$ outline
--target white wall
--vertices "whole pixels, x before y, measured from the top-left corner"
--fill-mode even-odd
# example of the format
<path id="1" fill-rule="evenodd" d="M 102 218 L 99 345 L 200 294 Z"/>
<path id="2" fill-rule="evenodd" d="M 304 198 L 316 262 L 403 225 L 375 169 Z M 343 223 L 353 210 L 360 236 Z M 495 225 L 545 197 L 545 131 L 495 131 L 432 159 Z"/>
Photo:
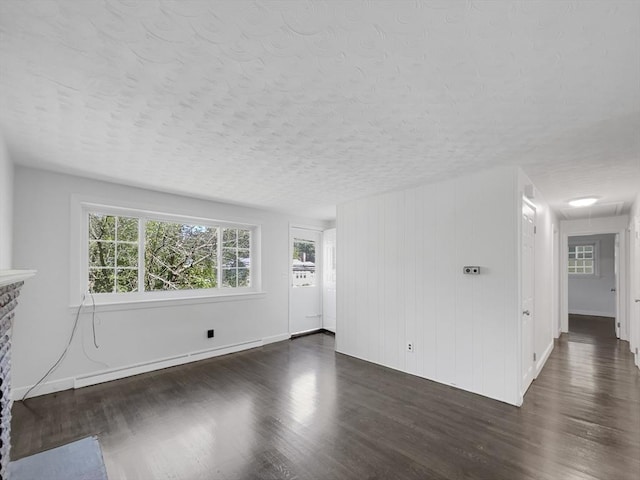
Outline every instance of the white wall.
<path id="1" fill-rule="evenodd" d="M 559 275 L 558 246 L 554 239 L 554 230 L 557 231 L 558 221 L 557 217 L 539 192 L 525 173 L 519 170 L 518 183 L 518 199 L 523 197 L 527 186 L 533 187 L 534 196 L 528 200 L 536 207 L 535 262 L 535 281 L 534 290 L 535 299 L 534 312 L 536 367 L 537 375 L 542 369 L 553 349 L 553 339 L 558 336 L 559 312 L 558 306 L 554 301 L 557 297 L 558 281 Z"/>
<path id="2" fill-rule="evenodd" d="M 337 283 L 337 351 L 454 386 L 513 404 L 519 404 L 519 332 L 517 226 L 516 169 L 505 168 L 437 184 L 372 197 L 339 205 L 337 212 L 338 274 Z M 479 265 L 483 270 L 481 276 L 462 275 L 463 265 Z M 414 344 L 415 352 L 407 353 L 407 341 Z"/>
<path id="3" fill-rule="evenodd" d="M 13 165 L 9 157 L 3 138 L 0 135 L 0 270 L 11 269 L 12 249 L 12 239 L 13 189 Z"/>
<path id="4" fill-rule="evenodd" d="M 568 293 L 568 276 L 565 261 L 568 257 L 568 237 L 576 236 L 615 233 L 619 233 L 620 263 L 620 278 L 622 283 L 618 296 L 620 305 L 618 321 L 621 323 L 620 338 L 624 340 L 629 340 L 629 323 L 627 318 L 629 285 L 628 274 L 630 259 L 627 245 L 628 241 L 627 229 L 629 224 L 629 216 L 621 216 L 575 220 L 561 220 L 561 257 L 563 261 L 563 267 L 561 277 L 561 328 L 563 332 L 568 332 L 568 314 L 569 310 Z"/>
<path id="5" fill-rule="evenodd" d="M 568 282 L 568 303 L 569 313 L 585 315 L 592 315 L 610 317 L 615 317 L 616 311 L 616 295 L 610 291 L 615 287 L 615 264 L 614 260 L 615 244 L 615 234 L 602 234 L 587 236 L 575 236 L 569 237 L 569 245 L 595 243 L 599 246 L 597 250 L 598 276 L 579 277 L 570 275 Z"/>
<path id="6" fill-rule="evenodd" d="M 155 304 L 143 308 L 139 305 L 110 306 L 99 310 L 96 319 L 99 350 L 93 346 L 89 308 L 82 316 L 78 334 L 67 357 L 45 387 L 38 390 L 37 394 L 71 387 L 76 377 L 152 362 L 210 349 L 227 347 L 242 348 L 260 343 L 288 338 L 289 224 L 292 220 L 324 228 L 324 224 L 307 219 L 293 219 L 284 215 L 243 207 L 194 199 L 20 167 L 16 167 L 15 181 L 14 267 L 37 269 L 38 273 L 21 295 L 21 315 L 13 330 L 13 381 L 15 396 L 19 396 L 51 366 L 65 346 L 77 311 L 69 306 L 71 275 L 70 247 L 71 195 L 93 196 L 146 205 L 157 211 L 224 220 L 232 220 L 261 225 L 262 261 L 262 287 L 265 294 L 247 298 L 238 297 L 205 301 L 184 301 L 180 304 Z M 206 329 L 215 328 L 215 339 L 206 339 Z"/>

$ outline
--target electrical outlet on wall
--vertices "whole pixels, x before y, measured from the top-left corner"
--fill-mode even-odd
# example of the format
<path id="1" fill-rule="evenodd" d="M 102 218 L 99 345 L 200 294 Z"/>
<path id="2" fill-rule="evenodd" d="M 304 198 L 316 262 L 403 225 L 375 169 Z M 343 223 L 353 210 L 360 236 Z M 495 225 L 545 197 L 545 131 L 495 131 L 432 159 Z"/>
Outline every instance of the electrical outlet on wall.
<path id="1" fill-rule="evenodd" d="M 412 342 L 408 342 L 407 345 L 407 352 L 413 353 L 415 348 L 414 344 Z"/>

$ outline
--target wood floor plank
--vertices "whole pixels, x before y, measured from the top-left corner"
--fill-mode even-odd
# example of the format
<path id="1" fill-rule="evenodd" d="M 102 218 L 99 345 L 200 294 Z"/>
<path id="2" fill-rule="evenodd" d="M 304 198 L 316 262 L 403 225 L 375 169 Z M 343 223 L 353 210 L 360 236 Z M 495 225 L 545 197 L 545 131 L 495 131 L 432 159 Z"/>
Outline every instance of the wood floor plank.
<path id="1" fill-rule="evenodd" d="M 12 458 L 16 459 L 90 435 L 98 435 L 111 480 L 192 479 L 367 479 L 620 480 L 640 478 L 640 375 L 626 344 L 616 339 L 613 327 L 599 319 L 571 318 L 571 333 L 561 337 L 539 378 L 531 385 L 522 409 L 335 353 L 333 336 L 317 334 L 248 351 L 72 391 L 61 392 L 13 404 Z"/>

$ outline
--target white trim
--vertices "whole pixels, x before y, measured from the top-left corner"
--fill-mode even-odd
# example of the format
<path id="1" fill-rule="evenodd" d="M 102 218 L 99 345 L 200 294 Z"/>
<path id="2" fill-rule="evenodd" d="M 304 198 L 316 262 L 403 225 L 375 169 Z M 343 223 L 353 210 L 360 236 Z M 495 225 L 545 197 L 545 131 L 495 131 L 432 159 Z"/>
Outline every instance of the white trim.
<path id="1" fill-rule="evenodd" d="M 522 405 L 523 398 L 521 394 L 517 395 L 514 402 L 507 399 L 505 395 L 501 397 L 494 397 L 475 389 L 470 385 L 463 387 L 455 383 L 442 380 L 435 376 L 433 377 L 424 375 L 414 372 L 410 372 L 400 369 L 400 367 L 385 363 L 377 363 L 375 364 L 386 368 L 404 373 L 411 376 L 424 379 L 435 382 L 442 385 L 449 386 L 463 392 L 468 392 L 481 397 L 486 398 L 514 406 L 519 407 Z M 371 359 L 361 355 L 358 355 L 336 350 L 336 353 L 342 355 L 370 363 Z"/>
<path id="2" fill-rule="evenodd" d="M 323 232 L 324 228 L 323 227 L 315 226 L 303 225 L 292 223 L 289 224 L 289 228 L 290 230 L 293 228 L 301 230 L 306 230 L 316 232 Z"/>
<path id="3" fill-rule="evenodd" d="M 215 295 L 205 295 L 180 298 L 160 298 L 141 300 L 117 300 L 106 302 L 96 302 L 95 312 L 127 311 L 130 310 L 159 308 L 188 305 L 192 305 L 210 303 L 242 301 L 264 299 L 267 292 L 239 292 L 239 293 Z M 83 314 L 89 313 L 92 309 L 92 303 L 88 298 L 84 304 Z M 76 311 L 80 306 L 80 304 L 69 305 L 69 309 Z"/>
<path id="4" fill-rule="evenodd" d="M 258 340 L 201 350 L 136 364 L 101 371 L 94 373 L 45 382 L 32 391 L 28 398 L 71 389 L 75 389 L 106 382 L 176 366 L 251 349 L 258 348 L 265 345 L 290 339 L 288 332 Z M 26 386 L 12 389 L 12 400 L 19 400 L 33 385 Z"/>
<path id="5" fill-rule="evenodd" d="M 288 340 L 290 340 L 292 334 L 288 333 L 283 333 L 281 334 L 263 338 L 263 344 L 266 345 L 283 341 Z"/>
<path id="6" fill-rule="evenodd" d="M 197 361 L 250 349 L 261 347 L 263 344 L 262 340 L 255 341 L 193 352 L 178 356 L 165 359 L 115 369 L 107 370 L 97 373 L 76 377 L 74 383 L 74 389 L 106 382 L 140 374 L 180 365 Z"/>
<path id="7" fill-rule="evenodd" d="M 82 297 L 86 291 L 88 279 L 88 212 L 98 212 L 114 215 L 132 216 L 142 220 L 157 220 L 171 222 L 194 223 L 217 227 L 219 239 L 218 246 L 218 257 L 220 257 L 222 240 L 220 230 L 224 228 L 243 228 L 251 231 L 251 250 L 250 287 L 229 288 L 223 287 L 220 272 L 218 272 L 219 285 L 215 288 L 173 291 L 140 291 L 128 293 L 113 293 L 93 294 L 96 305 L 108 305 L 110 310 L 120 310 L 124 308 L 111 308 L 112 305 L 132 305 L 136 303 L 144 304 L 141 308 L 149 308 L 148 302 L 171 301 L 190 303 L 202 303 L 216 297 L 227 297 L 252 294 L 261 294 L 262 277 L 261 272 L 261 231 L 262 225 L 258 222 L 232 221 L 186 215 L 176 212 L 169 213 L 161 212 L 143 205 L 118 201 L 93 198 L 72 194 L 70 200 L 70 278 L 69 303 L 72 308 L 77 308 Z M 144 255 L 139 255 L 140 262 L 139 271 L 144 269 Z M 139 226 L 138 244 L 141 245 L 143 240 L 139 235 L 145 231 Z"/>
<path id="8" fill-rule="evenodd" d="M 215 227 L 245 228 L 250 229 L 257 225 L 249 223 L 194 216 L 186 214 L 174 213 L 169 213 L 141 208 L 137 208 L 129 206 L 122 206 L 114 205 L 113 202 L 104 203 L 87 200 L 78 200 L 83 211 L 97 213 L 103 213 L 108 215 L 125 216 L 157 220 L 165 222 L 185 223 L 203 225 Z"/>
<path id="9" fill-rule="evenodd" d="M 552 352 L 554 348 L 554 343 L 553 338 L 552 340 L 538 361 L 537 360 L 535 378 L 538 378 L 539 375 L 546 363 Z"/>
<path id="10" fill-rule="evenodd" d="M 561 259 L 568 259 L 568 239 L 572 236 L 580 236 L 604 234 L 619 234 L 619 275 L 620 287 L 616 294 L 619 305 L 619 318 L 615 321 L 620 323 L 620 339 L 628 341 L 627 296 L 629 287 L 627 281 L 627 269 L 628 249 L 624 233 L 629 223 L 629 216 L 624 216 L 596 218 L 597 219 L 561 221 L 560 228 L 560 243 Z M 560 329 L 563 333 L 568 333 L 568 281 L 569 277 L 566 263 L 563 263 L 560 282 L 561 295 L 560 300 L 561 304 Z"/>
<path id="11" fill-rule="evenodd" d="M 30 394 L 27 398 L 35 397 L 66 390 L 73 389 L 74 387 L 74 377 L 68 377 L 62 379 L 45 382 L 40 385 L 33 391 Z M 33 385 L 27 385 L 27 386 L 16 388 L 12 386 L 11 395 L 12 400 L 17 401 L 22 400 L 22 398 L 27 391 L 33 387 Z"/>
<path id="12" fill-rule="evenodd" d="M 561 334 L 560 315 L 560 263 L 560 235 L 559 230 L 556 224 L 552 224 L 552 234 L 553 238 L 552 245 L 553 262 L 552 273 L 553 277 L 552 296 L 552 329 L 554 338 L 559 338 Z"/>
<path id="13" fill-rule="evenodd" d="M 604 317 L 615 318 L 615 313 L 607 312 L 590 311 L 584 310 L 577 310 L 573 309 L 568 312 L 569 314 L 578 315 L 593 316 Z"/>
<path id="14" fill-rule="evenodd" d="M 32 277 L 36 274 L 37 270 L 0 270 L 0 287 L 13 284 L 19 282 L 23 281 Z"/>
<path id="15" fill-rule="evenodd" d="M 298 336 L 301 336 L 313 333 L 322 331 L 323 329 L 323 327 L 316 327 L 314 328 L 313 328 L 298 332 L 296 332 L 292 335 Z"/>

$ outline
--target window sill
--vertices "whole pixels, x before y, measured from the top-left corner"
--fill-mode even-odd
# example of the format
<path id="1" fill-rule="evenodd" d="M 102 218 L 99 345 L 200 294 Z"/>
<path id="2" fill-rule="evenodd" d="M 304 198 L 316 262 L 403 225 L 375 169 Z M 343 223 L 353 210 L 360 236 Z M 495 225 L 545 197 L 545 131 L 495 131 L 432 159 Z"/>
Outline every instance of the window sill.
<path id="1" fill-rule="evenodd" d="M 165 307 L 182 306 L 211 303 L 240 301 L 257 300 L 265 298 L 266 292 L 250 292 L 219 295 L 208 295 L 179 298 L 129 299 L 124 300 L 118 299 L 100 299 L 95 302 L 95 312 L 101 312 L 118 311 L 159 308 Z M 83 312 L 87 312 L 93 310 L 93 303 L 89 295 L 83 303 Z M 69 305 L 69 309 L 75 312 L 82 305 L 78 304 Z"/>

